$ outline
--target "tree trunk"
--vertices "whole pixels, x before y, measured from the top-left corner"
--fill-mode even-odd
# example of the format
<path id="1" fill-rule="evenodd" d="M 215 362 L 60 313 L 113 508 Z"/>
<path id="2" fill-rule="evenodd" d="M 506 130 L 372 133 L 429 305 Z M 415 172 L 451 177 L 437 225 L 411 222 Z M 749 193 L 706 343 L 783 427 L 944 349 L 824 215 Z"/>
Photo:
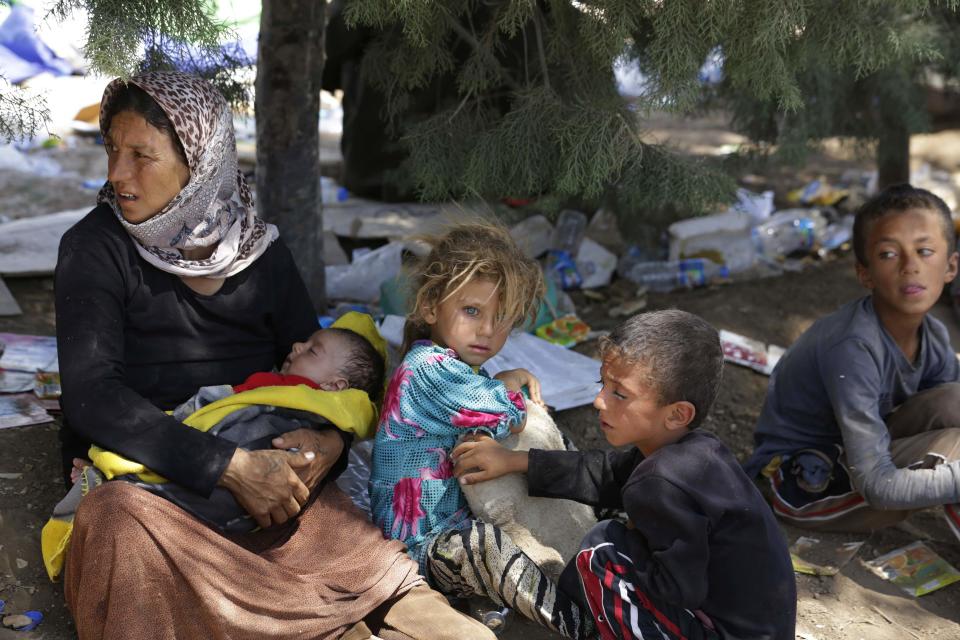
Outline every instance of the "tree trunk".
<path id="1" fill-rule="evenodd" d="M 256 180 L 258 211 L 263 218 L 278 225 L 281 236 L 290 248 L 318 312 L 324 313 L 326 306 L 319 182 L 319 96 L 323 57 L 324 2 L 313 0 L 262 0 L 255 105 L 256 112 L 257 154 Z"/>
<path id="2" fill-rule="evenodd" d="M 910 134 L 904 123 L 894 118 L 885 120 L 883 129 L 879 139 L 877 150 L 878 176 L 878 186 L 881 190 L 892 185 L 909 182 L 910 178 Z"/>

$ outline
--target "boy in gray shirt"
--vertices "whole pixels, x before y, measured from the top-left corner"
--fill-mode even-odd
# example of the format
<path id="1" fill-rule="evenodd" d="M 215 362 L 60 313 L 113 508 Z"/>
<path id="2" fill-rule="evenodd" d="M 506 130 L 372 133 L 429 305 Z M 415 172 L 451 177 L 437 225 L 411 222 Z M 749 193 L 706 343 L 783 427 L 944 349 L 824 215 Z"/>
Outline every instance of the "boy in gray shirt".
<path id="1" fill-rule="evenodd" d="M 895 523 L 917 509 L 943 504 L 950 527 L 960 538 L 960 368 L 944 325 L 927 314 L 958 270 L 954 227 L 947 205 L 931 192 L 900 184 L 885 190 L 866 203 L 856 215 L 853 239 L 858 279 L 871 293 L 813 324 L 787 352 L 773 372 L 755 436 L 756 450 L 745 466 L 749 475 L 761 474 L 770 481 L 772 506 L 778 515 L 796 525 L 817 530 L 865 531 Z"/>

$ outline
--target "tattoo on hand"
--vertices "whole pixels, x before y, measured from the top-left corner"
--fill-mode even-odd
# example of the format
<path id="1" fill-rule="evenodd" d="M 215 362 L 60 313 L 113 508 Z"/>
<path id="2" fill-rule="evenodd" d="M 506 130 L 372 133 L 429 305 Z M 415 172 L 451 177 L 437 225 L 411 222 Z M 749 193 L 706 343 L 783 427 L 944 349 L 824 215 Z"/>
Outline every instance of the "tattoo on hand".
<path id="1" fill-rule="evenodd" d="M 271 457 L 267 460 L 269 460 L 269 466 L 266 472 L 266 475 L 271 475 L 279 471 L 281 466 L 279 461 L 275 458 Z"/>

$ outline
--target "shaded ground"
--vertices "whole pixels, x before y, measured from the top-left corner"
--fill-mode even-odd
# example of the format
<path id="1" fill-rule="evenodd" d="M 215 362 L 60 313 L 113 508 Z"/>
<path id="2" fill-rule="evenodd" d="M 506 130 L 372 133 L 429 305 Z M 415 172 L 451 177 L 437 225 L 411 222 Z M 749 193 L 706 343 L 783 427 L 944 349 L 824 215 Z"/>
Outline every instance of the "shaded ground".
<path id="1" fill-rule="evenodd" d="M 872 534 L 858 555 L 836 578 L 798 576 L 799 604 L 798 632 L 801 638 L 876 639 L 915 637 L 931 640 L 960 637 L 960 586 L 955 585 L 916 600 L 870 573 L 860 562 L 921 538 L 951 562 L 960 567 L 960 548 L 934 510 L 917 514 L 900 527 Z M 0 481 L 0 597 L 8 601 L 8 609 L 40 608 L 48 618 L 36 632 L 15 637 L 62 639 L 73 637 L 59 587 L 47 582 L 39 556 L 38 531 L 63 491 L 59 483 L 55 426 L 49 425 L 0 431 L 0 472 L 23 472 L 22 479 Z M 674 294 L 650 296 L 649 308 L 678 307 L 701 315 L 718 327 L 731 330 L 765 341 L 788 345 L 816 318 L 860 293 L 849 257 L 779 277 Z M 739 457 L 750 452 L 752 433 L 768 378 L 747 369 L 728 365 L 715 412 L 704 427 L 717 432 Z M 0 331 L 51 333 L 54 327 L 49 279 L 10 280 L 9 286 L 25 311 L 24 317 L 0 320 Z M 580 448 L 607 447 L 589 407 L 560 412 L 558 422 Z M 606 309 L 633 293 L 630 287 L 618 285 L 605 290 L 609 301 L 588 303 L 581 295 L 576 296 L 582 314 L 598 329 L 610 328 L 615 322 L 606 316 Z M 513 620 L 504 638 L 534 640 L 553 636 L 523 621 Z M 946 306 L 936 312 L 957 329 Z M 785 528 L 787 539 L 794 540 L 801 531 Z M 26 567 L 17 567 L 17 558 L 27 561 Z"/>

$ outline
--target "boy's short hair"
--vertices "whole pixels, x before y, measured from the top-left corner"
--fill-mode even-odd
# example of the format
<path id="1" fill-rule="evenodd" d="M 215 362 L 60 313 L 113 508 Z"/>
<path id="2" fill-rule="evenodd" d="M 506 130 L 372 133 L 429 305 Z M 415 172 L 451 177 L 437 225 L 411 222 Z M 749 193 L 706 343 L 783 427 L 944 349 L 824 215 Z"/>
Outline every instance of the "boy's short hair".
<path id="1" fill-rule="evenodd" d="M 950 209 L 942 199 L 928 190 L 914 187 L 907 183 L 889 186 L 862 205 L 855 215 L 853 231 L 853 246 L 856 259 L 861 265 L 867 266 L 867 238 L 871 227 L 875 221 L 891 213 L 903 212 L 912 209 L 926 209 L 939 214 L 949 254 L 955 250 L 955 229 Z"/>
<path id="2" fill-rule="evenodd" d="M 349 387 L 365 391 L 372 401 L 376 402 L 379 397 L 383 387 L 385 371 L 385 364 L 381 356 L 367 339 L 352 330 L 332 327 L 324 330 L 337 334 L 347 346 L 347 355 L 341 368 L 340 372 L 347 380 Z"/>
<path id="3" fill-rule="evenodd" d="M 614 357 L 633 365 L 641 365 L 647 370 L 645 382 L 658 394 L 661 406 L 681 401 L 690 402 L 695 408 L 695 415 L 688 428 L 697 428 L 709 413 L 718 393 L 723 367 L 723 355 L 718 332 L 702 318 L 682 310 L 672 309 L 645 313 L 634 316 L 622 323 L 600 342 L 601 358 Z"/>

